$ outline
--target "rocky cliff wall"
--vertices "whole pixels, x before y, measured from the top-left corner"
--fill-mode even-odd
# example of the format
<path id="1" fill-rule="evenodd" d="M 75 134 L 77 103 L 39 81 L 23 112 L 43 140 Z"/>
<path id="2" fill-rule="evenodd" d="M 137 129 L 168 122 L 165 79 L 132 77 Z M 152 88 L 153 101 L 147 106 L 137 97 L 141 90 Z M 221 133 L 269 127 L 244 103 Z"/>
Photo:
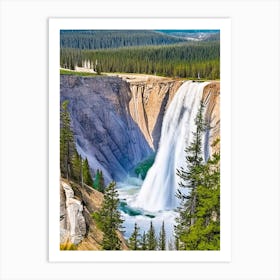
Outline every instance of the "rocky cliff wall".
<path id="1" fill-rule="evenodd" d="M 78 250 L 100 250 L 102 249 L 101 245 L 103 237 L 103 233 L 99 230 L 91 216 L 94 212 L 100 209 L 103 201 L 103 194 L 86 185 L 83 187 L 75 183 L 64 180 L 61 180 L 60 189 L 60 243 L 63 244 L 70 243 L 76 245 Z M 118 231 L 118 235 L 121 241 L 121 246 L 122 250 L 127 250 L 128 248 L 122 235 Z"/>
<path id="2" fill-rule="evenodd" d="M 143 134 L 148 142 L 150 146 L 153 150 L 157 150 L 160 138 L 162 122 L 164 114 L 179 87 L 181 86 L 182 82 L 177 80 L 161 78 L 162 79 L 150 78 L 143 81 L 133 81 L 129 81 L 132 97 L 129 103 L 129 107 L 131 115 L 133 119 L 139 126 Z"/>
<path id="3" fill-rule="evenodd" d="M 209 131 L 208 129 L 207 134 L 208 140 L 210 145 L 209 146 L 210 149 L 208 153 L 210 155 L 214 153 L 219 152 L 220 148 L 220 143 L 218 142 L 217 144 L 213 145 L 216 141 L 218 139 L 220 139 L 220 82 L 211 82 L 211 83 L 204 87 L 203 98 L 205 106 L 205 115 L 206 121 L 209 127 Z"/>
<path id="4" fill-rule="evenodd" d="M 178 89 L 182 84 L 183 80 L 138 75 L 90 77 L 84 77 L 61 75 L 61 101 L 69 100 L 69 107 L 78 151 L 83 157 L 87 157 L 92 170 L 102 169 L 107 183 L 112 180 L 122 180 L 133 167 L 147 157 L 154 151 L 158 149 L 161 131 L 161 127 L 164 114 Z M 212 82 L 205 87 L 203 96 L 206 106 L 206 117 L 211 129 L 206 133 L 211 145 L 219 136 L 220 128 L 219 102 L 220 90 L 220 82 Z M 219 145 L 209 149 L 209 154 L 219 149 Z"/>
<path id="5" fill-rule="evenodd" d="M 134 166 L 151 154 L 152 150 L 136 122 L 132 118 L 130 113 L 129 104 L 132 98 L 131 92 L 128 83 L 120 78 L 116 77 L 84 77 L 61 75 L 60 91 L 61 101 L 69 100 L 68 108 L 70 113 L 78 151 L 84 158 L 88 157 L 89 163 L 92 169 L 102 169 L 107 183 L 113 179 L 118 180 L 123 179 Z"/>

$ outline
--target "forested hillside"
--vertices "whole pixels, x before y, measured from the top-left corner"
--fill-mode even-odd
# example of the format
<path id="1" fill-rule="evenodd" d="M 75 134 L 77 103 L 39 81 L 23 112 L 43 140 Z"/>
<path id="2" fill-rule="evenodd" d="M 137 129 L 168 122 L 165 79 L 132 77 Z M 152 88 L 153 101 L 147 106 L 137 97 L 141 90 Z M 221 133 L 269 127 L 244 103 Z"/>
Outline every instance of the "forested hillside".
<path id="1" fill-rule="evenodd" d="M 103 72 L 112 72 L 139 73 L 157 75 L 170 77 L 191 78 L 199 77 L 203 79 L 219 79 L 220 75 L 220 43 L 218 30 L 159 30 L 155 31 L 151 30 L 62 30 L 60 33 L 60 43 L 61 47 L 60 60 L 60 67 L 74 70 L 78 66 L 92 69 L 99 74 Z"/>
<path id="2" fill-rule="evenodd" d="M 61 48 L 67 48 L 90 49 L 99 49 L 116 48 L 132 46 L 163 45 L 172 44 L 185 41 L 185 39 L 154 31 L 150 30 L 83 30 L 62 30 L 60 33 L 60 44 Z"/>
<path id="3" fill-rule="evenodd" d="M 124 48 L 100 50 L 85 50 L 61 48 L 61 67 L 66 68 L 73 69 L 77 66 L 82 66 L 86 60 L 91 68 L 96 68 L 100 72 L 117 72 L 138 73 L 153 74 L 171 77 L 185 77 L 187 78 L 199 76 L 204 79 L 219 79 L 220 74 L 219 67 L 220 46 L 219 42 L 195 42 L 191 43 L 183 43 L 164 46 L 129 47 Z"/>

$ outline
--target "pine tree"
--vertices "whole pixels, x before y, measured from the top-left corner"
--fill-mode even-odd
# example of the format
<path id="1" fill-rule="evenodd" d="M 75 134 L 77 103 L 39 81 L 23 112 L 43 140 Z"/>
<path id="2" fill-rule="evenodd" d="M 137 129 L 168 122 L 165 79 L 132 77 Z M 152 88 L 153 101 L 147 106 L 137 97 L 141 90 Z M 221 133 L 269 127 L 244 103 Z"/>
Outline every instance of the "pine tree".
<path id="1" fill-rule="evenodd" d="M 104 179 L 102 171 L 97 169 L 97 171 L 94 179 L 93 186 L 95 189 L 103 193 L 104 193 L 105 187 Z"/>
<path id="2" fill-rule="evenodd" d="M 179 237 L 177 236 L 175 236 L 175 240 L 174 245 L 176 250 L 180 250 Z"/>
<path id="3" fill-rule="evenodd" d="M 137 225 L 137 223 L 135 223 L 134 228 L 134 230 L 130 238 L 129 237 L 128 245 L 131 250 L 138 250 L 140 249 L 140 245 L 139 236 L 140 236 L 139 232 L 140 228 Z"/>
<path id="4" fill-rule="evenodd" d="M 204 106 L 202 100 L 195 120 L 196 130 L 193 134 L 193 140 L 189 146 L 185 149 L 186 157 L 187 169 L 182 168 L 179 170 L 177 170 L 177 175 L 181 178 L 180 187 L 188 189 L 188 195 L 186 195 L 179 190 L 177 192 L 177 197 L 181 200 L 180 205 L 177 210 L 179 215 L 176 219 L 175 233 L 177 238 L 179 239 L 179 249 L 186 249 L 185 244 L 181 244 L 182 240 L 181 236 L 186 233 L 189 227 L 194 224 L 195 220 L 195 215 L 197 200 L 197 186 L 201 184 L 200 175 L 201 169 L 203 165 L 202 148 L 202 134 L 205 130 L 206 127 L 203 116 L 203 112 Z"/>
<path id="5" fill-rule="evenodd" d="M 98 190 L 103 193 L 104 193 L 105 189 L 105 185 L 104 178 L 102 170 L 100 170 L 100 181 Z"/>
<path id="6" fill-rule="evenodd" d="M 220 163 L 220 158 L 219 154 L 214 154 L 212 159 L 208 160 L 208 161 L 203 167 L 201 177 L 202 175 L 202 183 L 197 188 L 197 196 L 196 219 L 195 223 L 190 227 L 186 234 L 182 235 L 182 240 L 186 245 L 187 249 L 192 250 L 220 250 Z"/>
<path id="7" fill-rule="evenodd" d="M 84 183 L 90 186 L 92 186 L 93 182 L 90 172 L 90 170 L 87 158 L 83 161 L 82 175 L 83 179 L 83 181 Z"/>
<path id="8" fill-rule="evenodd" d="M 69 102 L 68 99 L 61 104 L 60 117 L 60 165 L 61 175 L 69 180 L 71 175 L 71 160 L 75 149 L 73 131 L 72 133 L 70 115 L 68 110 L 68 106 Z"/>
<path id="9" fill-rule="evenodd" d="M 104 233 L 102 243 L 102 248 L 105 250 L 120 250 L 121 246 L 121 242 L 117 234 L 117 230 L 121 229 L 123 221 L 121 218 L 121 214 L 118 208 L 119 202 L 118 193 L 116 189 L 116 182 L 111 182 L 105 191 L 104 195 L 104 199 L 100 211 L 94 214 L 94 217 L 103 233 Z"/>
<path id="10" fill-rule="evenodd" d="M 147 234 L 144 232 L 146 231 L 144 231 L 141 237 L 140 244 L 140 249 L 143 250 L 147 250 Z"/>
<path id="11" fill-rule="evenodd" d="M 147 244 L 148 250 L 156 250 L 157 246 L 157 240 L 154 227 L 153 228 L 153 224 L 151 220 L 149 231 L 148 229 L 147 236 Z"/>
<path id="12" fill-rule="evenodd" d="M 219 162 L 220 158 L 219 154 L 215 154 L 204 164 L 202 154 L 202 134 L 205 128 L 205 123 L 203 119 L 203 106 L 202 102 L 195 121 L 196 129 L 193 142 L 185 150 L 187 154 L 186 159 L 187 165 L 187 169 L 177 170 L 177 174 L 182 180 L 180 186 L 188 189 L 190 194 L 186 195 L 179 191 L 177 195 L 181 200 L 180 207 L 176 210 L 180 213 L 176 220 L 175 230 L 176 246 L 176 250 L 218 250 L 220 247 L 220 164 Z"/>
<path id="13" fill-rule="evenodd" d="M 164 222 L 163 220 L 161 230 L 159 235 L 158 248 L 160 250 L 166 250 L 166 234 L 165 229 Z"/>
<path id="14" fill-rule="evenodd" d="M 71 171 L 73 179 L 77 182 L 80 183 L 82 182 L 82 159 L 80 155 L 78 153 L 76 149 L 75 148 L 74 154 L 72 158 L 72 173 Z"/>

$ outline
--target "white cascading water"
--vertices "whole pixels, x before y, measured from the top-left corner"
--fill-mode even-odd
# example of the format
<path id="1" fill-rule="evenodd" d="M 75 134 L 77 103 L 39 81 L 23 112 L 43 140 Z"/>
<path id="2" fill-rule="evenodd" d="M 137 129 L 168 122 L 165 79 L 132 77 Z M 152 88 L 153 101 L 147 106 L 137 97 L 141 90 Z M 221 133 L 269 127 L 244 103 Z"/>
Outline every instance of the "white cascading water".
<path id="1" fill-rule="evenodd" d="M 164 116 L 162 126 L 159 147 L 153 166 L 149 170 L 134 204 L 135 207 L 142 208 L 148 211 L 155 212 L 162 210 L 170 210 L 176 208 L 179 202 L 175 195 L 177 190 L 180 179 L 176 174 L 176 170 L 181 167 L 185 167 L 185 148 L 191 143 L 193 136 L 193 132 L 195 129 L 195 118 L 198 111 L 204 88 L 208 83 L 199 83 L 186 81 L 179 89 L 176 93 Z"/>

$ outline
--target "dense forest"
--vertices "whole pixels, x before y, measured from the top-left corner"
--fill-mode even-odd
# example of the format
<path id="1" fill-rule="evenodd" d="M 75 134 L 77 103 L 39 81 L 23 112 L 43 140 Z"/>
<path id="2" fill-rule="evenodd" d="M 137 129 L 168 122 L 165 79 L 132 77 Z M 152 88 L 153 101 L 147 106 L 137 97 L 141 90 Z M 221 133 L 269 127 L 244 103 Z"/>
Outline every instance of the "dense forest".
<path id="1" fill-rule="evenodd" d="M 118 48 L 131 46 L 162 45 L 172 44 L 186 41 L 182 38 L 173 36 L 159 32 L 146 30 L 62 30 L 60 33 L 60 47 L 63 48 L 93 49 L 99 49 Z"/>
<path id="2" fill-rule="evenodd" d="M 219 66 L 220 48 L 219 42 L 195 42 L 193 43 L 183 43 L 164 46 L 129 47 L 124 48 L 100 50 L 85 50 L 62 48 L 60 57 L 61 59 L 60 63 L 62 68 L 75 69 L 75 65 L 80 67 L 85 66 L 99 72 L 114 72 L 141 73 L 173 77 L 179 77 L 184 78 L 195 77 L 199 76 L 204 79 L 219 79 L 220 74 L 220 70 Z"/>
<path id="3" fill-rule="evenodd" d="M 190 78 L 195 78 L 199 76 L 203 79 L 219 79 L 220 75 L 220 43 L 218 30 L 128 30 L 62 30 L 60 33 L 60 67 L 73 70 L 78 66 L 92 69 L 99 74 L 103 72 L 141 73 L 171 77 Z"/>

